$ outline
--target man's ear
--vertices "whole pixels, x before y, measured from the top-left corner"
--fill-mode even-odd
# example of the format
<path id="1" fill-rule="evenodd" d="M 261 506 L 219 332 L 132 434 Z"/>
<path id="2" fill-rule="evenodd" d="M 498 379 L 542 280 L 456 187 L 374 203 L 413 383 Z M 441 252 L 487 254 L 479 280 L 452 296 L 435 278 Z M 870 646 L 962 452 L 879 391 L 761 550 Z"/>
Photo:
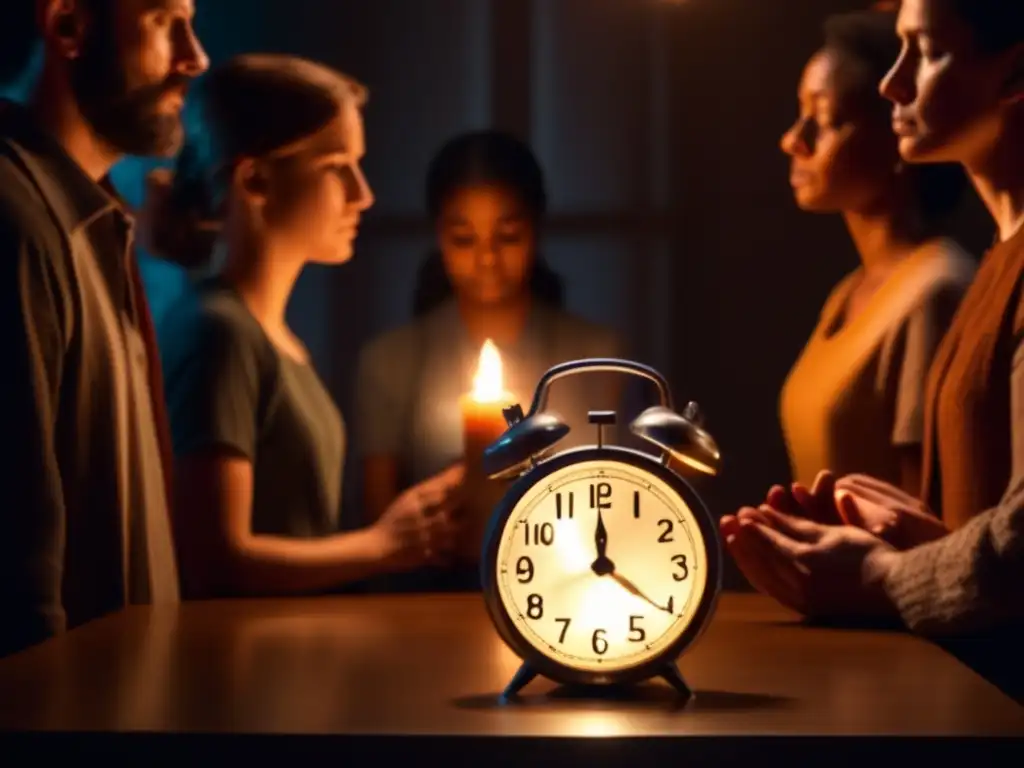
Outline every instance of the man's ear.
<path id="1" fill-rule="evenodd" d="M 236 164 L 233 176 L 233 187 L 237 190 L 251 203 L 261 207 L 266 203 L 269 184 L 264 166 L 256 160 L 251 158 L 244 158 Z"/>
<path id="2" fill-rule="evenodd" d="M 81 53 L 88 20 L 81 0 L 39 0 L 39 24 L 47 47 L 58 51 L 61 56 L 71 59 L 78 57 Z"/>

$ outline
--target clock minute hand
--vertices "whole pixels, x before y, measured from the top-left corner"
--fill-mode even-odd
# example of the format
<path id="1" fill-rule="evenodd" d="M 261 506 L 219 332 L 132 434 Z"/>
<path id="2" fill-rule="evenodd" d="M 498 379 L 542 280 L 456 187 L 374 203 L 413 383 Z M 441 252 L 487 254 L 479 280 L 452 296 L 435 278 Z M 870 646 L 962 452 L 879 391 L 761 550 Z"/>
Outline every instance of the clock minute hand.
<path id="1" fill-rule="evenodd" d="M 660 610 L 666 611 L 666 608 L 656 603 L 652 600 L 630 580 L 618 573 L 613 571 L 610 575 L 621 585 L 632 594 L 644 600 L 654 607 Z"/>

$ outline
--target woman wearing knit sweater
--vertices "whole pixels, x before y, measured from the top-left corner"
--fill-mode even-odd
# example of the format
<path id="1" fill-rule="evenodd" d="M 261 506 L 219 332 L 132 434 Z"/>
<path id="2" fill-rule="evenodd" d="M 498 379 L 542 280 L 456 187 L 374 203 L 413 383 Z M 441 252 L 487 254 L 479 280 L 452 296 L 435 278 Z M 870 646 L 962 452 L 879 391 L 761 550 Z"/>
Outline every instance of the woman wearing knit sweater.
<path id="1" fill-rule="evenodd" d="M 1024 623 L 1024 208 L 1024 3 L 995 0 L 903 0 L 897 25 L 904 49 L 880 89 L 894 104 L 894 126 L 905 161 L 962 163 L 998 226 L 998 241 L 986 256 L 932 365 L 928 387 L 921 500 L 872 477 L 820 475 L 812 488 L 772 489 L 765 504 L 722 518 L 721 529 L 727 545 L 742 570 L 757 588 L 806 615 L 832 617 L 870 616 L 897 619 L 916 632 L 935 637 L 1014 632 Z"/>

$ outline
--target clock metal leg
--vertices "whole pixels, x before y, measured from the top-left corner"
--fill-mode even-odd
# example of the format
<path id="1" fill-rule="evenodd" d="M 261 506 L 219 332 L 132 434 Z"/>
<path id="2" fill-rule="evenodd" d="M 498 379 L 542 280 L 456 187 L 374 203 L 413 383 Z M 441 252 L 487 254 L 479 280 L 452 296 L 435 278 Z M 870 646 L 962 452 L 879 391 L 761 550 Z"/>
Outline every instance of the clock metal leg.
<path id="1" fill-rule="evenodd" d="M 523 663 L 520 667 L 502 694 L 502 699 L 508 699 L 517 695 L 519 691 L 531 682 L 538 675 L 528 664 Z"/>
<path id="2" fill-rule="evenodd" d="M 693 695 L 693 693 L 684 680 L 675 663 L 670 663 L 667 664 L 660 675 L 669 685 L 675 689 L 684 700 L 690 699 Z"/>

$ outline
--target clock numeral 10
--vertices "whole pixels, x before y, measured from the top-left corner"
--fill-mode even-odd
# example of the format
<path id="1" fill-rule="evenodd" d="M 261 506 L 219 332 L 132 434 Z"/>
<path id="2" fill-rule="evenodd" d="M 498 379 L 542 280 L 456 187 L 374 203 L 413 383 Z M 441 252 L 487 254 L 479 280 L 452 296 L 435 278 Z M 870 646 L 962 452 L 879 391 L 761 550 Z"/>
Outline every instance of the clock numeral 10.
<path id="1" fill-rule="evenodd" d="M 553 544 L 555 532 L 553 524 L 549 522 L 540 524 L 535 522 L 532 526 L 528 523 L 524 524 L 525 545 L 538 544 L 546 546 Z"/>

